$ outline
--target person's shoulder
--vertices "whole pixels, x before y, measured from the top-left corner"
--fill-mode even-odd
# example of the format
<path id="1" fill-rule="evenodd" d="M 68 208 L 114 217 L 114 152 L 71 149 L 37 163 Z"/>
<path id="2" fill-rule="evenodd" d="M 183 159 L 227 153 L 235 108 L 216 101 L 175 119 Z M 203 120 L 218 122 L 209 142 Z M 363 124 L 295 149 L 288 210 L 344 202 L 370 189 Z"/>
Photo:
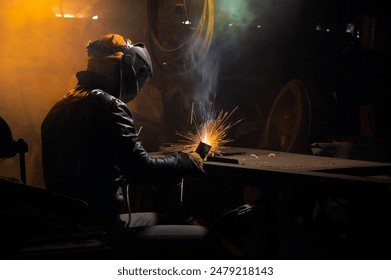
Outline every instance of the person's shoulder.
<path id="1" fill-rule="evenodd" d="M 90 91 L 89 95 L 97 99 L 101 99 L 101 100 L 109 103 L 115 105 L 118 103 L 119 99 L 111 95 L 105 91 L 100 89 L 94 89 Z"/>
<path id="2" fill-rule="evenodd" d="M 100 89 L 94 89 L 90 91 L 89 95 L 98 99 L 100 99 L 111 102 L 115 101 L 116 98 L 113 96 L 109 94 L 105 91 Z"/>
<path id="3" fill-rule="evenodd" d="M 98 99 L 100 99 L 106 103 L 111 107 L 120 108 L 126 108 L 124 109 L 128 110 L 126 103 L 125 103 L 119 99 L 103 90 L 99 89 L 95 89 L 90 92 L 90 95 L 95 97 Z"/>

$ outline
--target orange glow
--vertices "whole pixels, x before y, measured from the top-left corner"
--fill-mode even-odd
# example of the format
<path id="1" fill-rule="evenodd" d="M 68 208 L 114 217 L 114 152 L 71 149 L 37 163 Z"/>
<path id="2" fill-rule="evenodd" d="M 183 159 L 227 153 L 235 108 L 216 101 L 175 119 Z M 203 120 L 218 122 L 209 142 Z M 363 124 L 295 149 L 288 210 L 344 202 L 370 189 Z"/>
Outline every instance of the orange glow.
<path id="1" fill-rule="evenodd" d="M 57 4 L 52 6 L 51 12 L 57 17 L 69 18 L 86 19 L 91 19 L 95 20 L 99 18 L 93 10 L 93 8 L 97 0 L 64 0 L 60 1 L 57 1 Z"/>
<path id="2" fill-rule="evenodd" d="M 53 104 L 71 88 L 75 83 L 74 75 L 75 71 L 84 69 L 86 61 L 85 43 L 89 40 L 92 32 L 101 34 L 98 26 L 88 27 L 88 21 L 61 20 L 53 15 L 52 8 L 59 5 L 59 0 L 11 0 L 2 2 L 2 8 L 0 12 L 0 31 L 2 42 L 0 46 L 0 70 L 2 74 L 0 78 L 0 116 L 5 119 L 11 128 L 15 139 L 22 138 L 28 142 L 29 151 L 26 155 L 27 182 L 35 186 L 44 187 L 40 151 L 41 144 L 40 135 L 40 125 L 45 115 Z M 17 156 L 4 164 L 0 166 L 0 175 L 19 178 L 19 162 Z"/>
<path id="3" fill-rule="evenodd" d="M 52 0 L 45 0 L 25 1 L 20 1 L 7 1 L 7 3 L 4 3 L 2 8 L 5 12 L 6 21 L 8 25 L 16 27 L 24 24 L 32 20 L 35 22 L 42 21 L 47 18 L 51 16 L 51 9 L 54 5 L 58 5 L 58 1 Z"/>

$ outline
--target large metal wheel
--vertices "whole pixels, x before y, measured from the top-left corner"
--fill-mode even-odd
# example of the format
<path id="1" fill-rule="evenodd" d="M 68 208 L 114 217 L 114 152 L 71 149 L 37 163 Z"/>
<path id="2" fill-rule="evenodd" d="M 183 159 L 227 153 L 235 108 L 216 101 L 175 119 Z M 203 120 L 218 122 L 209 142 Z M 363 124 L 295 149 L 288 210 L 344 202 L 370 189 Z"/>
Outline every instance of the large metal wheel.
<path id="1" fill-rule="evenodd" d="M 264 135 L 260 144 L 260 148 L 281 151 L 297 153 L 310 153 L 309 140 L 311 125 L 311 104 L 306 87 L 302 81 L 295 79 L 289 81 L 279 92 L 273 103 L 266 123 Z"/>

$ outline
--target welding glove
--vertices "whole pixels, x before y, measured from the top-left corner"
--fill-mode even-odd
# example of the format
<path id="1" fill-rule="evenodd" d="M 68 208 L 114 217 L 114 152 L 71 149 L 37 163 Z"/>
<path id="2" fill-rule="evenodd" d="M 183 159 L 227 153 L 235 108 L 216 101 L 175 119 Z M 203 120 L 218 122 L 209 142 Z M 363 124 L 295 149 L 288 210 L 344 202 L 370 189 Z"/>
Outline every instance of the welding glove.
<path id="1" fill-rule="evenodd" d="M 203 165 L 204 161 L 198 153 L 194 152 L 190 152 L 186 153 L 184 152 L 180 152 L 181 157 L 186 156 L 192 163 L 192 170 L 190 171 L 191 175 L 199 176 L 204 174 Z"/>
<path id="2" fill-rule="evenodd" d="M 204 161 L 201 157 L 197 152 L 192 152 L 188 153 L 189 156 L 192 161 L 199 169 L 203 170 L 203 165 Z"/>

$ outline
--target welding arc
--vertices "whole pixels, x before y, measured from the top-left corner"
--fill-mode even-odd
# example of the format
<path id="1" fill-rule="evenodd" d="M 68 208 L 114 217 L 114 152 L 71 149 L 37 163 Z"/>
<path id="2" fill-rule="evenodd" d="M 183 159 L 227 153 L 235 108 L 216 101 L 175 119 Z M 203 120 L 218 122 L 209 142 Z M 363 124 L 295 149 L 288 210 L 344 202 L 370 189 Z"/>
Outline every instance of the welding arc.
<path id="1" fill-rule="evenodd" d="M 150 29 L 149 35 L 149 39 L 152 45 L 153 45 L 152 52 L 158 65 L 163 71 L 173 73 L 182 73 L 191 70 L 197 65 L 198 61 L 202 61 L 208 53 L 212 42 L 213 37 L 215 9 L 214 8 L 214 0 L 204 0 L 204 3 L 201 16 L 193 34 L 187 40 L 172 48 L 167 48 L 160 43 L 158 34 L 159 14 L 158 10 L 162 4 L 156 5 L 156 0 L 148 0 L 148 25 Z M 187 16 L 187 9 L 186 0 L 183 0 L 186 14 Z"/>
<path id="2" fill-rule="evenodd" d="M 237 107 L 230 112 L 219 111 L 221 112 L 213 118 L 209 117 L 205 121 L 205 119 L 200 123 L 198 121 L 194 112 L 192 112 L 194 115 L 193 119 L 194 121 L 194 130 L 192 130 L 181 132 L 176 132 L 177 135 L 183 138 L 178 141 L 185 144 L 181 147 L 183 151 L 194 151 L 199 143 L 200 141 L 212 146 L 211 151 L 212 154 L 220 154 L 219 147 L 233 141 L 227 138 L 227 131 L 241 121 L 241 120 L 231 123 L 228 122 L 229 119 L 236 110 Z"/>

